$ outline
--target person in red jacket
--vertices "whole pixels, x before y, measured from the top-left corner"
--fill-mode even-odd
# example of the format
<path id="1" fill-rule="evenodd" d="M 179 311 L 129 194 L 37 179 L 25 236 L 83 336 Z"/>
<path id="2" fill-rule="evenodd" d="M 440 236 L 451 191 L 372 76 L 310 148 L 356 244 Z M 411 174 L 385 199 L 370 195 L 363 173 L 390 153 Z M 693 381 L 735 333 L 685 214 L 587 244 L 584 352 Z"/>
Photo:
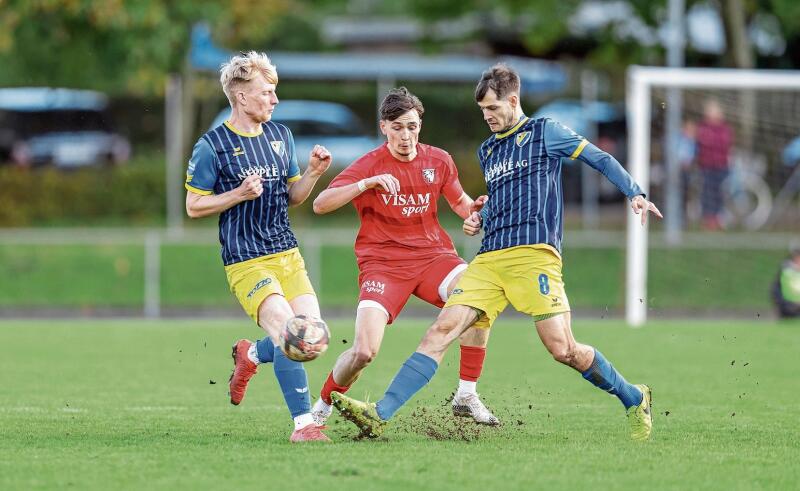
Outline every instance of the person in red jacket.
<path id="1" fill-rule="evenodd" d="M 723 227 L 720 217 L 723 205 L 722 184 L 729 174 L 730 154 L 733 143 L 734 134 L 732 129 L 725 120 L 722 109 L 718 101 L 714 99 L 710 99 L 705 102 L 704 109 L 704 119 L 698 124 L 696 132 L 697 154 L 697 163 L 701 173 L 703 182 L 701 200 L 703 227 L 710 230 L 717 230 Z"/>

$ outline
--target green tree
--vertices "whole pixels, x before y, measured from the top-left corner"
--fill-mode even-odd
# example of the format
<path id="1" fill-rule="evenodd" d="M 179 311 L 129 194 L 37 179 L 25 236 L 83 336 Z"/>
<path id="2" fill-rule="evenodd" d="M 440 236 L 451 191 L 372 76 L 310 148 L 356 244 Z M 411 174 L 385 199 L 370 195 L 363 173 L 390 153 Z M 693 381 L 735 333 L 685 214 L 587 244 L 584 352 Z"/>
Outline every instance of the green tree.
<path id="1" fill-rule="evenodd" d="M 255 4 L 247 0 L 177 0 L 0 0 L 0 85 L 58 85 L 99 89 L 111 93 L 129 93 L 143 95 L 161 94 L 166 74 L 183 68 L 188 50 L 191 26 L 197 21 L 207 21 L 222 45 L 260 49 L 278 32 L 291 10 L 295 16 L 310 8 L 306 3 L 289 0 L 272 0 Z"/>
<path id="2" fill-rule="evenodd" d="M 634 63 L 657 64 L 664 63 L 665 48 L 657 43 L 644 45 L 631 38 L 621 39 L 613 23 L 591 34 L 591 39 L 578 37 L 570 31 L 570 21 L 584 2 L 580 0 L 410 0 L 410 13 L 427 24 L 471 16 L 478 21 L 478 28 L 469 34 L 474 39 L 488 39 L 506 47 L 517 45 L 533 56 L 555 57 L 572 54 L 585 58 L 597 65 L 610 70 Z M 792 47 L 793 40 L 800 45 L 800 2 L 792 0 L 686 0 L 686 10 L 697 4 L 706 3 L 717 8 L 724 21 L 728 53 L 718 60 L 718 64 L 743 67 L 755 64 L 751 43 L 747 35 L 747 27 L 758 14 L 771 14 L 779 21 L 783 35 Z M 641 26 L 654 30 L 666 20 L 668 0 L 626 0 L 632 12 L 641 22 Z M 637 28 L 627 19 L 623 19 L 625 29 Z M 690 64 L 697 55 L 690 51 L 687 55 Z M 426 43 L 426 48 L 435 47 L 436 43 Z M 787 58 L 798 55 L 787 51 Z M 708 63 L 707 56 L 701 62 Z"/>

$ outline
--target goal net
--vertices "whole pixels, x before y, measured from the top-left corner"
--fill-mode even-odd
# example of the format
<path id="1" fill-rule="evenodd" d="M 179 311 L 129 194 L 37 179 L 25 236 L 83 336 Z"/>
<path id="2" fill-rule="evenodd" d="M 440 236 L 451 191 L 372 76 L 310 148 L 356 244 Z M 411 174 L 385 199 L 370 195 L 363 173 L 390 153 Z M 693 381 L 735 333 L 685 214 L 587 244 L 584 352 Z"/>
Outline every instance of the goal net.
<path id="1" fill-rule="evenodd" d="M 655 278 L 648 274 L 656 258 L 648 258 L 648 251 L 668 260 L 670 248 L 731 248 L 772 250 L 777 257 L 793 245 L 791 237 L 800 231 L 800 90 L 800 72 L 792 71 L 640 67 L 631 67 L 628 72 L 627 102 L 629 154 L 628 167 L 635 180 L 641 184 L 666 216 L 651 235 L 631 212 L 627 225 L 626 279 L 625 306 L 627 323 L 634 326 L 642 325 L 647 319 L 649 308 L 648 285 L 666 280 L 682 288 L 704 280 L 702 276 L 693 274 L 712 255 L 696 254 L 699 264 L 669 264 L 672 278 Z M 770 268 L 752 287 L 754 295 L 768 296 L 769 285 L 760 284 L 774 273 L 778 265 L 743 264 L 749 269 Z M 736 264 L 717 264 L 718 268 L 730 268 L 730 283 L 753 281 L 747 276 L 736 278 Z M 732 284 L 719 284 L 717 294 L 722 296 Z M 747 254 L 740 256 L 741 261 L 749 261 Z"/>

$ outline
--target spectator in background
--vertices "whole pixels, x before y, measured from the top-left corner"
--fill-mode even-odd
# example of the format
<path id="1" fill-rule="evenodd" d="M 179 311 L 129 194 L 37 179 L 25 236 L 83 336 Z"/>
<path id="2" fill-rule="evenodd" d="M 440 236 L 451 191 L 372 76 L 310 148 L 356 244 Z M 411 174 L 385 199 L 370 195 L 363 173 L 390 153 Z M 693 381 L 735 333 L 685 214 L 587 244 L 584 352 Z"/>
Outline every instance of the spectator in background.
<path id="1" fill-rule="evenodd" d="M 682 170 L 687 171 L 691 168 L 697 154 L 697 145 L 696 141 L 697 131 L 697 127 L 696 123 L 690 120 L 686 120 L 683 124 L 679 137 L 677 150 L 678 154 L 678 159 Z"/>
<path id="2" fill-rule="evenodd" d="M 795 192 L 800 190 L 800 135 L 791 140 L 782 152 L 782 156 L 783 166 L 778 173 L 779 182 L 784 182 L 784 189 L 788 192 Z M 782 189 L 781 193 L 785 192 Z"/>
<path id="3" fill-rule="evenodd" d="M 703 228 L 710 230 L 719 230 L 722 226 L 720 215 L 723 205 L 722 184 L 729 172 L 729 160 L 730 152 L 733 142 L 733 131 L 724 118 L 721 106 L 716 99 L 708 99 L 704 105 L 704 117 L 696 129 L 697 161 L 702 177 L 703 183 L 701 202 L 702 210 Z"/>
<path id="4" fill-rule="evenodd" d="M 779 317 L 784 318 L 800 317 L 800 247 L 793 250 L 787 259 L 783 262 L 779 271 L 778 276 L 773 286 L 773 298 L 778 311 Z"/>
<path id="5" fill-rule="evenodd" d="M 681 189 L 684 202 L 688 204 L 692 172 L 693 167 L 697 153 L 697 147 L 696 136 L 697 126 L 695 122 L 687 119 L 683 124 L 678 140 L 676 152 L 677 152 L 681 178 Z"/>

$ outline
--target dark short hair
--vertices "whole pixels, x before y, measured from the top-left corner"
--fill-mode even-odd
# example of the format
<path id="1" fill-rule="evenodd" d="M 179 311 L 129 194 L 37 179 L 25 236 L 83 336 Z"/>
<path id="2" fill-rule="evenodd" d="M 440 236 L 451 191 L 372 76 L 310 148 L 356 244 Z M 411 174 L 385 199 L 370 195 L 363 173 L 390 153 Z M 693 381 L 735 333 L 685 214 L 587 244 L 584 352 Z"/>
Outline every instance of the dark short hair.
<path id="1" fill-rule="evenodd" d="M 504 63 L 498 63 L 483 72 L 475 90 L 475 98 L 478 103 L 486 96 L 488 89 L 492 89 L 496 94 L 498 99 L 504 98 L 511 93 L 519 93 L 520 87 L 520 79 L 518 73 L 511 67 Z"/>
<path id="2" fill-rule="evenodd" d="M 398 87 L 390 90 L 380 105 L 380 120 L 393 121 L 401 116 L 411 110 L 416 110 L 421 120 L 424 113 L 424 108 L 420 100 L 405 87 Z"/>

